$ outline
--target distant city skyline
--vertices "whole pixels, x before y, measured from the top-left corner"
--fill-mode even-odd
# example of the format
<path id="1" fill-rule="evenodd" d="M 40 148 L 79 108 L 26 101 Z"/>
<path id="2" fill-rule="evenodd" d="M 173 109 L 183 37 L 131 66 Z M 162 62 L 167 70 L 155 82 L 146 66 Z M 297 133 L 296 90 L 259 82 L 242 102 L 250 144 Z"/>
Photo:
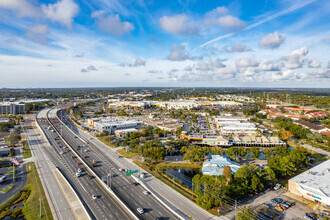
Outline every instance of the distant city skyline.
<path id="1" fill-rule="evenodd" d="M 283 0 L 273 1 L 251 0 L 219 1 L 175 0 L 167 2 L 152 0 L 121 1 L 116 0 L 0 0 L 0 88 L 110 87 L 241 87 L 304 88 L 330 88 L 330 0 Z"/>

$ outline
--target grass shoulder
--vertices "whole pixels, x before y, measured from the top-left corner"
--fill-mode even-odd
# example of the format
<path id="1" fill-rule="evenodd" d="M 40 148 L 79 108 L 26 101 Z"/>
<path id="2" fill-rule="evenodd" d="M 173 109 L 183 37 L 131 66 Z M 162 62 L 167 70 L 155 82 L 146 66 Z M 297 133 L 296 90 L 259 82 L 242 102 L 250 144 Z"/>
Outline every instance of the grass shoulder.
<path id="1" fill-rule="evenodd" d="M 4 218 L 4 217 L 9 215 L 13 217 L 23 217 L 28 220 L 39 219 L 40 203 L 39 198 L 42 202 L 41 209 L 42 215 L 40 219 L 44 219 L 51 220 L 53 219 L 47 199 L 37 171 L 36 167 L 33 162 L 31 162 L 26 164 L 27 170 L 27 185 L 21 190 L 7 201 L 0 205 L 0 219 Z M 12 212 L 9 210 L 11 206 L 22 202 L 24 207 L 16 209 Z"/>
<path id="2" fill-rule="evenodd" d="M 125 157 L 126 158 L 130 159 L 134 157 L 139 156 L 139 154 L 134 152 L 126 152 L 126 149 L 122 148 L 124 149 L 120 149 L 115 152 L 117 152 L 121 155 Z"/>

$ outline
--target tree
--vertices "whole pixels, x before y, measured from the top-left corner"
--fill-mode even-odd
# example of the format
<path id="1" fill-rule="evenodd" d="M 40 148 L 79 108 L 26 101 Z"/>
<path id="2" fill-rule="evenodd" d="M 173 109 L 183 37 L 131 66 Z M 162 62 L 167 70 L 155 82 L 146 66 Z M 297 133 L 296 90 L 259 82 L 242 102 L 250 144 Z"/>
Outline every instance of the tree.
<path id="1" fill-rule="evenodd" d="M 127 113 L 122 109 L 120 109 L 117 113 L 118 116 L 127 116 Z"/>
<path id="2" fill-rule="evenodd" d="M 288 131 L 284 129 L 282 129 L 280 133 L 280 138 L 284 140 L 288 140 L 289 139 L 293 136 L 290 131 Z"/>
<path id="3" fill-rule="evenodd" d="M 252 188 L 255 192 L 262 191 L 264 187 L 264 186 L 261 182 L 257 175 L 253 175 L 251 182 L 251 186 Z"/>
<path id="4" fill-rule="evenodd" d="M 5 137 L 5 142 L 8 144 L 13 145 L 17 144 L 21 139 L 21 136 L 19 135 L 12 135 L 8 136 L 6 139 Z"/>
<path id="5" fill-rule="evenodd" d="M 251 147 L 250 152 L 251 150 L 251 157 L 254 159 L 256 159 L 261 156 L 261 154 L 260 149 L 255 147 Z"/>
<path id="6" fill-rule="evenodd" d="M 245 206 L 245 205 L 242 207 L 240 207 L 237 215 L 237 220 L 252 220 L 256 219 L 257 214 L 253 212 L 253 210 L 252 206 Z"/>
<path id="7" fill-rule="evenodd" d="M 227 180 L 227 184 L 231 182 L 233 179 L 232 171 L 231 170 L 230 165 L 229 167 L 228 165 L 224 167 L 223 171 L 223 175 Z"/>

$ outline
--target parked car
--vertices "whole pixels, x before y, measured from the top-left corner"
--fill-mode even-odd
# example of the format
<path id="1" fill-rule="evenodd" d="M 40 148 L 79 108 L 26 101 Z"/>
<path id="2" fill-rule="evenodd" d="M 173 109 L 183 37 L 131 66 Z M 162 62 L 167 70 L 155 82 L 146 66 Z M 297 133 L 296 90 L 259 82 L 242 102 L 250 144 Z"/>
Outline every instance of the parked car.
<path id="1" fill-rule="evenodd" d="M 279 190 L 281 187 L 282 186 L 278 183 L 274 186 L 274 190 Z"/>
<path id="2" fill-rule="evenodd" d="M 286 201 L 282 203 L 288 206 L 288 208 L 292 206 L 293 206 L 291 202 L 287 201 Z"/>
<path id="3" fill-rule="evenodd" d="M 270 204 L 263 203 L 262 206 L 268 209 L 271 207 Z"/>
<path id="4" fill-rule="evenodd" d="M 275 198 L 271 200 L 272 202 L 278 204 L 283 202 L 283 199 L 277 198 Z"/>
<path id="5" fill-rule="evenodd" d="M 284 210 L 279 206 L 276 206 L 275 209 L 281 212 Z"/>
<path id="6" fill-rule="evenodd" d="M 285 203 L 285 202 L 281 203 L 280 202 L 280 206 L 282 206 L 286 208 L 287 210 L 290 206 L 286 204 Z"/>
<path id="7" fill-rule="evenodd" d="M 268 218 L 273 219 L 273 216 L 268 212 L 264 212 L 264 216 L 265 214 Z"/>
<path id="8" fill-rule="evenodd" d="M 313 220 L 317 220 L 317 217 L 314 215 L 310 213 L 306 213 L 304 218 L 307 219 Z"/>

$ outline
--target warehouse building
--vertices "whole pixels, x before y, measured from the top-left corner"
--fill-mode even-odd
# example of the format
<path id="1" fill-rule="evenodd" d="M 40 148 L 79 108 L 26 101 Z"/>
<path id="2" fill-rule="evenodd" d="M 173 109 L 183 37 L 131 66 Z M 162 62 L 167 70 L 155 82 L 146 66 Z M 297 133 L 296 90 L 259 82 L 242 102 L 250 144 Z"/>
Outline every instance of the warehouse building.
<path id="1" fill-rule="evenodd" d="M 315 203 L 315 205 L 322 209 L 326 208 L 329 209 L 330 207 L 330 160 L 327 160 L 319 165 L 312 168 L 294 177 L 288 181 L 288 190 L 293 194 L 302 198 L 302 200 L 306 199 L 310 202 Z"/>

